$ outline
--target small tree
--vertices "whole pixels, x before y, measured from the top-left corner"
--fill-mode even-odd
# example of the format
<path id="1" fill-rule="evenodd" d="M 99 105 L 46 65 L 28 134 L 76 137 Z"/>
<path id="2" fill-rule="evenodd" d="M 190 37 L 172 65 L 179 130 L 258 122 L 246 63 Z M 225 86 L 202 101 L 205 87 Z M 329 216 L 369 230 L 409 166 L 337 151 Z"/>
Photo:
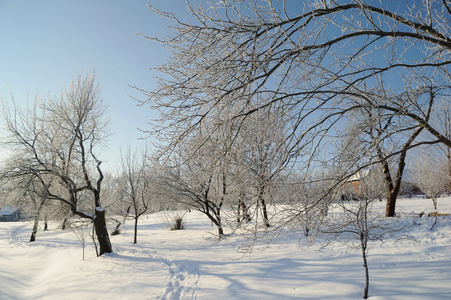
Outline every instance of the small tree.
<path id="1" fill-rule="evenodd" d="M 131 150 L 131 146 L 129 146 L 126 152 L 122 154 L 120 169 L 121 187 L 124 198 L 122 200 L 125 205 L 132 208 L 134 223 L 134 244 L 137 244 L 138 219 L 140 217 L 151 209 L 152 201 L 154 197 L 152 194 L 152 184 L 153 178 L 150 169 L 147 164 L 147 151 L 140 153 Z M 128 208 L 127 213 L 131 210 Z"/>
<path id="2" fill-rule="evenodd" d="M 159 177 L 161 187 L 164 187 L 166 194 L 178 207 L 193 208 L 199 211 L 209 218 L 212 223 L 217 226 L 219 239 L 224 234 L 221 210 L 225 200 L 227 183 L 226 184 L 225 168 L 221 163 L 222 159 L 218 144 L 211 138 L 204 143 L 200 143 L 202 137 L 198 135 L 190 137 L 192 138 L 186 143 L 178 145 L 177 153 L 173 152 L 167 164 L 163 166 L 164 170 Z M 192 148 L 199 148 L 192 154 Z"/>
<path id="3" fill-rule="evenodd" d="M 82 257 L 84 261 L 85 259 L 85 255 L 86 237 L 89 236 L 89 223 L 83 222 L 83 220 L 79 220 L 72 222 L 70 226 L 75 235 L 82 245 Z"/>
<path id="4" fill-rule="evenodd" d="M 421 157 L 416 161 L 414 165 L 415 167 L 414 178 L 416 185 L 420 188 L 422 192 L 426 194 L 426 197 L 432 199 L 434 210 L 437 210 L 437 198 L 439 194 L 445 191 L 447 185 L 451 182 L 451 178 L 447 164 L 447 162 L 440 159 L 436 157 L 429 156 L 427 157 Z"/>
<path id="5" fill-rule="evenodd" d="M 249 116 L 242 122 L 240 130 L 237 136 L 237 144 L 231 149 L 234 158 L 233 163 L 242 170 L 235 175 L 246 176 L 247 178 L 237 178 L 238 181 L 245 182 L 249 185 L 246 190 L 247 194 L 253 195 L 255 207 L 261 209 L 263 221 L 265 227 L 270 227 L 270 217 L 268 209 L 270 202 L 269 191 L 279 175 L 284 169 L 289 159 L 288 143 L 286 143 L 284 124 L 284 115 L 275 113 L 268 110 L 261 110 Z M 247 213 L 243 211 L 244 216 Z"/>
<path id="6" fill-rule="evenodd" d="M 398 224 L 396 219 L 386 219 L 382 213 L 376 212 L 372 209 L 374 201 L 378 200 L 379 193 L 381 184 L 370 179 L 359 181 L 362 186 L 358 199 L 349 201 L 339 201 L 334 204 L 339 213 L 328 216 L 324 221 L 321 227 L 322 232 L 330 235 L 331 240 L 341 241 L 346 245 L 351 247 L 360 249 L 365 275 L 365 283 L 363 295 L 364 300 L 368 298 L 370 281 L 368 259 L 369 240 L 382 240 L 387 238 L 397 231 L 401 230 L 402 227 Z"/>
<path id="7" fill-rule="evenodd" d="M 324 173 L 321 177 L 310 175 L 304 175 L 298 174 L 298 176 L 294 178 L 290 178 L 291 181 L 284 187 L 287 189 L 287 199 L 292 210 L 288 215 L 296 215 L 295 221 L 296 225 L 302 228 L 306 237 L 313 241 L 315 237 L 318 226 L 327 213 L 328 208 L 331 202 L 327 196 L 327 183 L 325 182 Z M 317 204 L 321 202 L 321 206 Z"/>

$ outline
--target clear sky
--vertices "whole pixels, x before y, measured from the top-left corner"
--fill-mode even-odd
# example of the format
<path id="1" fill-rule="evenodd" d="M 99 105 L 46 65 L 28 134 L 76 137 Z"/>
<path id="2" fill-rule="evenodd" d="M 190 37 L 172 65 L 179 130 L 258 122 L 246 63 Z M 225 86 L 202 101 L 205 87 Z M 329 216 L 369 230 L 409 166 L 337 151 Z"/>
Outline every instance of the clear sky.
<path id="1" fill-rule="evenodd" d="M 136 102 L 129 95 L 142 98 L 141 94 L 128 86 L 133 85 L 149 90 L 156 87 L 148 68 L 158 66 L 167 58 L 165 50 L 156 43 L 136 35 L 137 32 L 150 36 L 160 35 L 166 30 L 162 18 L 152 13 L 146 5 L 148 3 L 160 9 L 181 13 L 185 10 L 185 0 L 59 0 L 0 0 L 0 98 L 11 100 L 10 89 L 17 103 L 25 104 L 28 97 L 31 101 L 38 90 L 39 95 L 58 94 L 64 84 L 69 84 L 78 73 L 95 69 L 99 81 L 101 85 L 104 102 L 108 103 L 113 135 L 110 141 L 111 146 L 102 158 L 111 166 L 118 157 L 119 151 L 129 142 L 134 143 L 142 135 L 136 128 L 144 128 L 152 113 L 148 108 L 136 107 Z"/>

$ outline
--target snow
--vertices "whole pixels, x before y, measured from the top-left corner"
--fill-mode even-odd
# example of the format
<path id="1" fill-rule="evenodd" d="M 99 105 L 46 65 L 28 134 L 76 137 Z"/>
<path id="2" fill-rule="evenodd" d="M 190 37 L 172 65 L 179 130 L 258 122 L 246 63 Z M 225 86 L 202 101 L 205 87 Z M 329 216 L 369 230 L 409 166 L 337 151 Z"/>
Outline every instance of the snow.
<path id="1" fill-rule="evenodd" d="M 361 299 L 364 285 L 364 272 L 359 249 L 352 249 L 339 242 L 325 243 L 319 242 L 310 246 L 301 234 L 302 230 L 285 232 L 270 246 L 258 242 L 251 253 L 244 255 L 236 250 L 242 249 L 243 237 L 234 235 L 219 242 L 215 237 L 216 230 L 202 214 L 195 212 L 185 213 L 186 230 L 170 231 L 166 225 L 167 213 L 161 212 L 144 217 L 139 223 L 138 244 L 133 244 L 133 228 L 131 220 L 126 226 L 123 234 L 111 237 L 114 253 L 96 257 L 90 236 L 86 239 L 85 260 L 82 260 L 82 245 L 73 230 L 60 231 L 54 223 L 48 232 L 40 231 L 35 243 L 27 243 L 33 226 L 31 222 L 0 223 L 0 299 L 260 299 Z M 397 207 L 402 222 L 411 223 L 408 239 L 401 239 L 401 234 L 397 237 L 382 241 L 374 241 L 369 244 L 370 299 L 451 299 L 451 217 L 439 217 L 434 227 L 435 218 L 417 217 L 420 212 L 429 213 L 432 209 L 432 201 L 425 199 L 399 199 Z M 451 197 L 438 199 L 439 211 L 451 213 Z M 384 211 L 384 203 L 377 203 L 376 210 Z"/>

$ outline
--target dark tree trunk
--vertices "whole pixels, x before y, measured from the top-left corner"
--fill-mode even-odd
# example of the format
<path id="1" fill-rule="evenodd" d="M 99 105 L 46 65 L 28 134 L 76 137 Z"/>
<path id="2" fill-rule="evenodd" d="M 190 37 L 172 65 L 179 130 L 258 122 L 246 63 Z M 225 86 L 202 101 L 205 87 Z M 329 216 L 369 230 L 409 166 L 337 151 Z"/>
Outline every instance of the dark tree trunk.
<path id="1" fill-rule="evenodd" d="M 62 223 L 61 229 L 64 230 L 66 230 L 68 219 L 66 218 L 65 217 Z"/>
<path id="2" fill-rule="evenodd" d="M 218 231 L 219 239 L 221 239 L 224 234 L 223 230 L 221 217 L 220 214 L 220 207 L 217 207 L 216 210 L 216 215 Z M 223 203 L 219 204 L 222 205 L 222 204 Z"/>
<path id="3" fill-rule="evenodd" d="M 137 238 L 138 222 L 138 216 L 136 215 L 135 214 L 134 219 L 134 244 L 137 244 Z"/>
<path id="4" fill-rule="evenodd" d="M 240 197 L 238 204 L 237 213 L 237 223 L 238 225 L 241 224 L 241 212 L 240 214 L 241 208 L 241 203 L 242 201 Z"/>
<path id="5" fill-rule="evenodd" d="M 405 168 L 405 161 L 407 153 L 408 148 L 420 131 L 418 129 L 411 137 L 407 143 L 404 146 L 398 161 L 398 167 L 397 172 L 394 179 L 392 178 L 389 167 L 388 163 L 385 158 L 380 148 L 377 148 L 378 154 L 381 161 L 385 184 L 386 184 L 387 192 L 386 217 L 394 217 L 395 215 L 396 202 L 401 186 L 403 173 Z"/>
<path id="6" fill-rule="evenodd" d="M 124 223 L 125 225 L 126 218 L 127 218 L 131 208 L 131 207 L 130 205 L 127 209 L 126 214 L 125 214 L 123 222 L 118 222 L 118 225 L 117 223 L 116 227 L 112 233 L 112 235 L 119 235 L 121 232 L 121 227 Z"/>
<path id="7" fill-rule="evenodd" d="M 405 161 L 407 152 L 412 144 L 416 138 L 426 126 L 419 126 L 412 134 L 402 148 L 400 154 L 397 164 L 398 164 L 398 168 L 396 176 L 393 181 L 393 179 L 390 172 L 389 165 L 387 160 L 387 156 L 383 153 L 381 146 L 378 144 L 375 145 L 377 154 L 381 164 L 387 191 L 386 217 L 395 217 L 396 200 L 399 193 L 400 188 L 403 174 L 405 166 Z M 431 113 L 434 96 L 433 91 L 431 87 L 430 94 L 431 98 L 429 104 L 428 111 L 425 119 L 427 124 Z M 385 126 L 378 129 L 377 132 L 378 132 L 377 137 L 380 137 L 381 134 L 386 131 L 390 124 L 391 124 L 392 118 L 390 118 Z M 376 141 L 378 138 L 374 137 L 372 141 Z"/>
<path id="8" fill-rule="evenodd" d="M 437 210 L 437 200 L 436 195 L 435 197 L 431 197 L 431 198 L 433 202 L 434 210 L 438 211 Z"/>
<path id="9" fill-rule="evenodd" d="M 104 254 L 105 253 L 109 253 L 113 252 L 111 243 L 109 237 L 106 225 L 105 214 L 105 210 L 101 207 L 97 207 L 95 211 L 95 215 L 94 224 L 96 234 L 98 242 L 99 242 L 99 251 L 98 255 L 100 256 Z"/>
<path id="10" fill-rule="evenodd" d="M 267 211 L 266 203 L 264 198 L 261 198 L 261 203 L 263 212 L 263 216 L 265 224 L 266 227 L 270 227 Z"/>
<path id="11" fill-rule="evenodd" d="M 264 197 L 264 188 L 262 187 L 261 186 L 259 191 L 258 198 L 257 202 L 258 201 L 261 203 L 262 207 L 263 219 L 266 227 L 270 227 L 267 211 L 267 208 L 266 203 Z"/>
<path id="12" fill-rule="evenodd" d="M 247 210 L 246 204 L 244 202 L 244 196 L 243 196 L 241 197 L 240 197 L 238 202 L 237 217 L 237 221 L 239 225 L 242 221 L 248 222 L 247 223 L 251 221 L 251 218 Z"/>
<path id="13" fill-rule="evenodd" d="M 367 260 L 366 247 L 366 241 L 363 240 L 364 238 L 362 233 L 361 237 L 362 255 L 363 260 L 363 264 L 365 271 L 365 286 L 363 295 L 363 299 L 367 299 L 368 298 L 369 288 L 369 272 Z"/>
<path id="14" fill-rule="evenodd" d="M 251 217 L 248 211 L 248 207 L 247 209 L 246 205 L 244 201 L 242 201 L 241 205 L 243 217 L 243 218 L 248 224 L 251 220 Z"/>
<path id="15" fill-rule="evenodd" d="M 397 192 L 396 194 L 389 192 L 387 196 L 386 212 L 385 216 L 388 217 L 394 217 L 396 212 L 395 212 L 397 196 Z"/>
<path id="16" fill-rule="evenodd" d="M 45 198 L 41 201 L 36 214 L 33 227 L 32 232 L 30 239 L 30 242 L 34 242 L 36 239 L 38 228 L 40 216 L 43 206 L 45 202 Z"/>
<path id="17" fill-rule="evenodd" d="M 44 224 L 44 231 L 47 231 L 48 229 L 48 224 L 47 217 L 45 217 Z"/>
<path id="18" fill-rule="evenodd" d="M 210 207 L 210 203 L 206 198 L 205 201 L 205 211 L 201 211 L 209 218 L 212 223 L 212 227 L 214 223 L 217 227 L 218 229 L 219 238 L 220 240 L 223 235 L 223 231 L 222 222 L 220 215 L 220 209 L 222 208 L 218 207 L 214 206 L 215 207 Z"/>
<path id="19" fill-rule="evenodd" d="M 34 242 L 36 239 L 37 232 L 38 228 L 39 220 L 39 212 L 35 217 L 34 223 L 31 236 L 30 238 L 30 242 Z"/>

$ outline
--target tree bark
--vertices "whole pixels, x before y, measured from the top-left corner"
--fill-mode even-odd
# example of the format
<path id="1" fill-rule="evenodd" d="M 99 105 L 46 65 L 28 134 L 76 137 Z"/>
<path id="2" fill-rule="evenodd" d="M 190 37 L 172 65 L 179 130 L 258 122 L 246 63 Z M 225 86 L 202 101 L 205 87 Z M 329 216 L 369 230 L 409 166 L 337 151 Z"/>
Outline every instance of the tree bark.
<path id="1" fill-rule="evenodd" d="M 238 202 L 237 219 L 237 223 L 240 224 L 241 224 L 242 221 L 246 221 L 244 222 L 248 223 L 251 221 L 251 218 L 247 210 L 246 204 L 244 202 L 244 197 L 240 197 Z"/>
<path id="2" fill-rule="evenodd" d="M 240 214 L 241 208 L 241 201 L 242 201 L 240 197 L 238 201 L 237 214 L 237 224 L 240 225 L 241 223 L 241 212 Z"/>
<path id="3" fill-rule="evenodd" d="M 398 193 L 394 194 L 396 193 L 389 192 L 387 196 L 386 212 L 385 216 L 388 217 L 393 217 L 395 216 L 395 212 L 397 196 Z"/>
<path id="4" fill-rule="evenodd" d="M 66 230 L 68 219 L 66 218 L 65 217 L 62 223 L 61 230 Z"/>
<path id="5" fill-rule="evenodd" d="M 137 244 L 137 234 L 138 220 L 138 216 L 136 215 L 135 214 L 134 219 L 134 244 Z"/>
<path id="6" fill-rule="evenodd" d="M 125 214 L 123 222 L 119 222 L 116 226 L 116 227 L 113 232 L 112 235 L 119 235 L 121 232 L 121 226 L 126 223 L 126 218 L 127 218 L 131 208 L 131 207 L 130 205 L 127 209 L 126 214 Z"/>
<path id="7" fill-rule="evenodd" d="M 366 249 L 366 240 L 367 238 L 362 234 L 360 235 L 361 243 L 361 248 L 362 252 L 363 264 L 365 271 L 365 286 L 363 295 L 363 299 L 367 299 L 368 298 L 369 286 L 369 273 L 367 260 Z"/>
<path id="8" fill-rule="evenodd" d="M 34 242 L 36 239 L 37 232 L 38 228 L 39 220 L 39 212 L 35 217 L 34 223 L 31 236 L 30 238 L 30 242 Z"/>
<path id="9" fill-rule="evenodd" d="M 30 239 L 30 242 L 34 242 L 36 239 L 38 228 L 39 221 L 41 212 L 45 201 L 45 198 L 43 198 L 42 201 L 41 201 L 36 214 L 33 227 L 32 232 Z"/>
<path id="10" fill-rule="evenodd" d="M 381 149 L 377 144 L 376 148 L 377 154 L 380 160 L 382 165 L 382 169 L 387 189 L 386 217 L 395 217 L 396 200 L 399 193 L 400 187 L 402 182 L 402 178 L 405 167 L 405 161 L 408 149 L 417 136 L 420 134 L 424 127 L 420 127 L 412 134 L 408 140 L 403 146 L 400 156 L 398 160 L 398 168 L 396 176 L 394 180 L 391 175 L 388 163 Z"/>
<path id="11" fill-rule="evenodd" d="M 261 204 L 262 205 L 263 219 L 266 227 L 270 227 L 267 211 L 267 208 L 266 203 L 264 197 L 264 187 L 260 187 L 259 192 L 258 198 L 260 198 L 256 201 L 259 201 Z"/>
<path id="12" fill-rule="evenodd" d="M 105 215 L 105 211 L 103 207 L 97 207 L 95 211 L 95 215 L 94 224 L 96 234 L 99 244 L 99 251 L 98 255 L 100 256 L 104 254 L 105 253 L 109 253 L 113 252 L 111 243 L 109 237 L 106 225 Z"/>
<path id="13" fill-rule="evenodd" d="M 432 198 L 434 209 L 435 210 L 437 211 L 437 198 L 436 197 L 432 197 Z"/>
<path id="14" fill-rule="evenodd" d="M 263 216 L 265 224 L 266 227 L 270 227 L 267 211 L 267 208 L 266 203 L 264 198 L 263 197 L 259 200 L 261 200 L 261 203 L 263 212 Z"/>

